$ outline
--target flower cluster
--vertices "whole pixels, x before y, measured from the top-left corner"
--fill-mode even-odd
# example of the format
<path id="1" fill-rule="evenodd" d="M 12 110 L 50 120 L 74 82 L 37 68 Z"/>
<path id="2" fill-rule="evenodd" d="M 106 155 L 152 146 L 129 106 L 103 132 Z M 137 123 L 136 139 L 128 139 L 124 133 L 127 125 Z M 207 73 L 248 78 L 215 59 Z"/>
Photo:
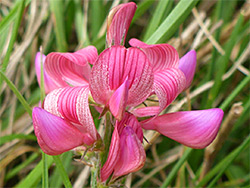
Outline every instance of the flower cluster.
<path id="1" fill-rule="evenodd" d="M 86 148 L 94 148 L 102 143 L 102 139 L 95 127 L 89 106 L 89 100 L 94 101 L 97 110 L 102 116 L 109 111 L 115 119 L 113 131 L 107 159 L 101 168 L 100 179 L 103 183 L 111 176 L 112 180 L 140 169 L 145 163 L 146 155 L 142 144 L 143 140 L 143 129 L 156 131 L 187 146 L 194 148 L 204 148 L 212 142 L 217 133 L 223 117 L 223 111 L 219 109 L 214 109 L 178 112 L 160 115 L 163 110 L 183 91 L 191 85 L 196 65 L 196 52 L 192 50 L 180 59 L 176 50 L 170 44 L 162 44 L 148 45 L 136 39 L 129 40 L 130 48 L 125 48 L 124 44 L 129 26 L 136 10 L 136 4 L 127 2 L 112 9 L 108 17 L 107 35 L 106 36 L 107 48 L 99 56 L 95 47 L 90 46 L 73 53 L 50 53 L 46 58 L 43 54 L 45 91 L 47 95 L 41 107 L 35 107 L 33 111 L 33 117 L 34 129 L 40 146 L 44 152 L 50 155 L 57 155 L 79 146 Z M 140 105 L 152 95 L 156 96 L 160 102 L 155 106 L 147 106 L 143 107 Z M 38 53 L 35 61 L 38 80 L 40 84 L 40 58 L 42 54 Z M 147 117 L 142 121 L 138 121 L 138 117 Z"/>

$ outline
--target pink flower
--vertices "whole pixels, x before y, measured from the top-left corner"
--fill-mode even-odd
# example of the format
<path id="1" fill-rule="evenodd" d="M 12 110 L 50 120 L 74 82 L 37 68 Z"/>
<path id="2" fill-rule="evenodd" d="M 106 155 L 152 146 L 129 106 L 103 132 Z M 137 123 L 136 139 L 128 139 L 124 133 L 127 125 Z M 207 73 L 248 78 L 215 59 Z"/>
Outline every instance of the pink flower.
<path id="1" fill-rule="evenodd" d="M 132 39 L 128 42 L 132 47 L 127 49 L 123 46 L 125 41 L 128 29 L 136 9 L 135 3 L 122 4 L 112 9 L 108 17 L 107 48 L 98 56 L 96 48 L 92 46 L 85 48 L 74 53 L 51 53 L 46 57 L 44 65 L 46 76 L 50 81 L 44 81 L 49 92 L 42 105 L 43 109 L 37 107 L 33 111 L 33 119 L 35 132 L 40 146 L 45 153 L 52 155 L 57 155 L 81 145 L 88 147 L 94 147 L 96 143 L 100 141 L 100 137 L 95 127 L 89 108 L 88 97 L 92 97 L 102 115 L 109 110 L 115 118 L 115 125 L 111 141 L 107 160 L 101 169 L 100 177 L 102 182 L 106 181 L 112 174 L 112 181 L 119 177 L 138 170 L 144 165 L 146 157 L 142 144 L 143 138 L 142 128 L 149 130 L 154 130 L 192 148 L 204 148 L 212 142 L 218 132 L 223 116 L 223 111 L 219 109 L 213 109 L 181 112 L 159 115 L 181 92 L 189 87 L 194 75 L 196 64 L 196 51 L 190 51 L 180 59 L 176 50 L 170 44 L 162 44 L 148 45 L 136 39 Z M 150 95 L 157 95 L 160 105 L 138 108 Z M 148 119 L 138 123 L 137 117 L 148 117 Z M 93 65 L 91 70 L 89 63 Z M 49 87 L 51 84 L 56 87 Z M 39 70 L 37 74 L 39 79 Z"/>
<path id="2" fill-rule="evenodd" d="M 142 148 L 142 134 L 141 127 L 148 130 L 155 130 L 168 137 L 192 148 L 203 148 L 207 146 L 212 142 L 216 135 L 220 126 L 223 116 L 223 111 L 220 109 L 214 109 L 195 111 L 189 111 L 166 114 L 158 116 L 178 95 L 181 92 L 190 86 L 194 75 L 196 64 L 196 51 L 189 52 L 179 60 L 178 52 L 171 45 L 165 44 L 148 45 L 136 39 L 132 39 L 128 42 L 132 47 L 127 49 L 123 46 L 128 28 L 134 14 L 136 6 L 134 3 L 126 3 L 118 6 L 111 11 L 111 15 L 108 19 L 107 44 L 110 47 L 102 52 L 93 66 L 90 79 L 90 90 L 94 100 L 98 103 L 104 105 L 105 109 L 109 109 L 116 119 L 117 119 L 110 146 L 108 158 L 101 170 L 101 181 L 106 181 L 111 174 L 113 180 L 120 176 L 139 170 L 143 165 L 145 161 L 145 153 Z M 157 95 L 159 102 L 159 106 L 135 108 L 153 94 Z M 136 118 L 145 116 L 152 117 L 139 123 Z M 129 140 L 126 143 L 121 140 L 125 137 Z M 130 156 L 126 155 L 129 150 Z M 127 130 L 125 132 L 118 130 Z M 136 130 L 140 130 L 137 134 Z M 128 111 L 133 114 L 125 112 Z"/>
<path id="3" fill-rule="evenodd" d="M 47 57 L 43 56 L 45 60 L 44 65 L 45 87 L 49 93 L 46 97 L 42 105 L 43 108 L 34 108 L 32 117 L 36 136 L 37 136 L 39 145 L 44 152 L 50 155 L 57 155 L 79 146 L 94 147 L 94 144 L 100 140 L 100 137 L 96 129 L 90 112 L 88 100 L 89 94 L 89 89 L 88 82 L 91 69 L 89 63 L 93 64 L 98 56 L 96 48 L 92 46 L 87 47 L 74 53 L 50 53 Z M 38 57 L 39 58 L 40 54 L 38 54 L 36 60 L 36 68 L 38 81 L 40 84 L 40 70 Z M 74 86 L 76 87 L 69 87 L 69 85 Z"/>

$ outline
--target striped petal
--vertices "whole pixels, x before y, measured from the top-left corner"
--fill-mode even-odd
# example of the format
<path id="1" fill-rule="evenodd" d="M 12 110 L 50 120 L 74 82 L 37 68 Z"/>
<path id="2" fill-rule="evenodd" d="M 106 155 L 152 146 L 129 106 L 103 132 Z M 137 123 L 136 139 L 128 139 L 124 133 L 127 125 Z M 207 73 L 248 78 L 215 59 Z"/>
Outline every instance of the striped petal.
<path id="1" fill-rule="evenodd" d="M 154 90 L 159 100 L 159 113 L 163 110 L 170 104 L 172 103 L 172 102 L 184 88 L 185 86 L 186 81 L 185 80 L 185 75 L 179 69 L 175 68 L 170 68 L 162 71 L 158 72 L 154 74 Z"/>
<path id="2" fill-rule="evenodd" d="M 41 108 L 37 107 L 33 108 L 32 117 L 34 126 L 34 130 L 38 140 L 38 142 L 41 148 L 46 154 L 53 155 L 58 155 L 62 153 L 72 149 L 78 146 L 87 144 L 88 145 L 91 139 L 89 135 L 85 133 L 80 132 L 76 127 L 67 121 L 46 111 Z"/>
<path id="3" fill-rule="evenodd" d="M 165 114 L 160 116 L 153 119 L 142 122 L 142 128 L 147 129 L 155 130 L 164 135 L 178 142 L 190 147 L 199 149 L 207 146 L 213 141 L 217 134 L 224 114 L 221 109 L 216 108 L 214 109 L 203 110 L 191 111 L 187 111 Z"/>
<path id="4" fill-rule="evenodd" d="M 55 89 L 61 87 L 60 85 L 55 83 L 50 77 L 45 70 L 45 69 L 43 70 L 44 74 L 44 86 L 45 92 L 46 94 Z M 41 73 L 41 59 L 44 67 L 44 64 L 46 57 L 45 55 L 40 53 L 39 51 L 36 55 L 35 60 L 35 69 L 38 82 L 38 83 L 40 87 Z"/>
<path id="5" fill-rule="evenodd" d="M 107 34 L 106 38 L 107 46 L 110 47 L 113 45 L 124 45 L 128 29 L 133 17 L 136 10 L 136 4 L 132 2 L 129 3 L 123 4 L 122 4 L 115 7 L 110 11 L 108 16 L 107 23 Z"/>
<path id="6" fill-rule="evenodd" d="M 45 68 L 50 77 L 57 83 L 61 85 L 67 86 L 69 84 L 75 86 L 87 85 L 89 79 L 91 68 L 89 64 L 89 63 L 93 64 L 97 58 L 98 54 L 96 48 L 92 46 L 91 46 L 84 48 L 74 53 L 60 53 L 54 52 L 49 54 L 46 59 L 45 62 Z"/>
<path id="7" fill-rule="evenodd" d="M 79 87 L 81 86 L 77 87 L 67 87 L 58 89 L 51 92 L 47 95 L 44 101 L 44 109 L 51 113 L 64 119 L 77 125 L 81 125 L 78 128 L 78 129 L 91 135 L 92 140 L 93 144 L 99 137 L 99 136 L 95 127 L 90 111 L 88 102 L 89 88 L 86 86 Z"/>
<path id="8" fill-rule="evenodd" d="M 90 90 L 93 98 L 97 103 L 107 105 L 111 96 L 122 84 L 128 78 L 129 85 L 128 100 L 128 106 L 134 106 L 139 104 L 145 100 L 151 92 L 153 83 L 153 76 L 152 69 L 148 60 L 145 54 L 140 50 L 136 48 L 131 48 L 127 49 L 121 46 L 114 46 L 103 51 L 94 65 L 92 69 L 90 81 Z"/>
<path id="9" fill-rule="evenodd" d="M 191 50 L 191 51 L 184 55 L 180 60 L 179 65 L 179 69 L 185 74 L 186 80 L 186 84 L 185 89 L 189 87 L 191 85 L 194 75 L 196 67 L 196 52 L 193 50 Z"/>
<path id="10" fill-rule="evenodd" d="M 118 177 L 129 174 L 129 173 L 137 171 L 143 167 L 146 159 L 146 155 L 143 146 L 141 142 L 135 133 L 132 127 L 128 126 L 126 126 L 122 131 L 120 138 L 120 157 L 115 166 L 113 175 L 112 179 L 116 179 Z"/>
<path id="11" fill-rule="evenodd" d="M 107 160 L 101 169 L 101 181 L 103 182 L 107 180 L 109 176 L 113 173 L 114 169 L 114 168 L 116 164 L 119 159 L 120 155 L 120 137 L 118 133 L 118 127 L 116 126 L 113 132 L 111 141 L 109 149 L 109 152 Z"/>
<path id="12" fill-rule="evenodd" d="M 175 48 L 168 44 L 161 44 L 149 45 L 140 41 L 137 39 L 131 39 L 129 42 L 130 45 L 134 47 L 138 47 L 140 48 L 144 51 L 148 58 L 150 62 L 153 69 L 153 72 L 155 72 L 163 70 L 167 68 L 177 68 L 178 66 L 179 61 L 179 57 L 178 53 Z"/>

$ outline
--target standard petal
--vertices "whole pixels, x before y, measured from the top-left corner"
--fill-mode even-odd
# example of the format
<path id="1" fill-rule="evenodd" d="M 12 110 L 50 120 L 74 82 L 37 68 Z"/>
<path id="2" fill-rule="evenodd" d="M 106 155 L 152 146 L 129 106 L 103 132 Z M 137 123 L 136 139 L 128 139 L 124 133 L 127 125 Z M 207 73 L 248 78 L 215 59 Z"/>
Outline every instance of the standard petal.
<path id="1" fill-rule="evenodd" d="M 149 45 L 137 39 L 131 39 L 129 42 L 130 45 L 134 47 L 138 47 L 142 49 L 144 51 L 148 58 L 150 62 L 153 69 L 153 72 L 155 72 L 163 70 L 167 68 L 177 68 L 178 66 L 179 60 L 179 56 L 177 50 L 172 46 L 168 44 L 161 44 Z"/>
<path id="2" fill-rule="evenodd" d="M 46 56 L 45 55 L 40 53 L 39 51 L 36 55 L 35 62 L 35 68 L 37 79 L 40 87 L 41 73 L 41 59 L 43 64 L 43 66 L 46 58 Z M 49 76 L 45 70 L 44 68 L 44 86 L 45 92 L 46 94 L 55 89 L 60 87 L 60 85 L 56 84 Z"/>
<path id="3" fill-rule="evenodd" d="M 109 152 L 107 160 L 101 169 L 101 181 L 103 182 L 107 180 L 110 175 L 111 175 L 114 170 L 114 168 L 116 164 L 119 159 L 120 155 L 120 137 L 118 133 L 118 127 L 116 126 L 113 132 L 111 141 L 109 149 Z"/>
<path id="4" fill-rule="evenodd" d="M 32 117 L 34 126 L 34 130 L 38 140 L 38 142 L 41 148 L 46 154 L 53 155 L 58 155 L 74 148 L 81 145 L 88 144 L 89 139 L 90 139 L 88 134 L 84 134 L 82 133 L 75 127 L 70 123 L 61 118 L 54 115 L 41 108 L 37 107 L 33 108 Z"/>
<path id="5" fill-rule="evenodd" d="M 93 121 L 93 119 L 90 112 L 88 101 L 89 90 L 88 86 L 84 86 L 80 87 L 81 86 L 77 87 L 67 87 L 58 89 L 51 92 L 47 95 L 44 101 L 44 109 L 53 114 L 57 116 L 61 117 L 66 120 L 81 126 L 78 127 L 82 132 L 90 134 L 93 142 L 99 137 Z"/>
<path id="6" fill-rule="evenodd" d="M 154 90 L 159 100 L 159 113 L 167 107 L 178 95 L 184 88 L 186 83 L 185 75 L 179 69 L 175 68 L 170 68 L 162 71 L 158 72 L 154 74 Z"/>
<path id="7" fill-rule="evenodd" d="M 155 130 L 164 135 L 178 142 L 190 147 L 199 149 L 207 146 L 213 141 L 217 134 L 224 114 L 222 110 L 217 108 L 212 109 L 192 111 L 185 111 L 173 113 L 165 114 L 158 117 L 154 119 L 148 120 L 141 122 L 144 129 L 150 129 Z"/>
<path id="8" fill-rule="evenodd" d="M 137 171 L 143 167 L 146 159 L 146 155 L 143 146 L 141 142 L 135 133 L 132 127 L 128 126 L 126 126 L 123 130 L 120 136 L 120 157 L 116 164 L 114 169 L 114 173 L 112 179 L 116 179 L 118 177 Z"/>
<path id="9" fill-rule="evenodd" d="M 127 106 L 134 106 L 139 104 L 145 100 L 152 91 L 153 80 L 153 76 L 152 69 L 148 60 L 145 54 L 140 50 L 136 48 L 131 48 L 127 49 L 121 46 L 114 46 L 103 51 L 94 65 L 92 69 L 90 81 L 90 90 L 93 98 L 97 103 L 107 105 L 111 96 L 121 85 L 128 78 L 129 85 L 128 102 Z"/>
<path id="10" fill-rule="evenodd" d="M 106 38 L 107 46 L 110 47 L 113 45 L 124 45 L 128 29 L 133 17 L 137 7 L 135 3 L 131 2 L 130 3 L 122 4 L 115 7 L 111 10 L 108 16 L 107 23 L 107 33 Z"/>
<path id="11" fill-rule="evenodd" d="M 111 112 L 117 120 L 121 120 L 124 114 L 127 102 L 128 96 L 128 85 L 129 87 L 128 79 L 126 79 L 124 83 L 114 92 L 109 101 L 109 108 Z"/>
<path id="12" fill-rule="evenodd" d="M 57 83 L 61 85 L 67 86 L 69 84 L 75 86 L 79 86 L 88 84 L 91 68 L 89 64 L 89 63 L 93 64 L 96 60 L 98 56 L 98 54 L 96 48 L 92 46 L 90 46 L 73 53 L 60 53 L 54 52 L 49 54 L 46 59 L 45 62 L 45 68 L 50 77 Z"/>
<path id="13" fill-rule="evenodd" d="M 189 87 L 190 86 L 193 79 L 196 67 L 196 54 L 195 50 L 192 50 L 190 51 L 181 58 L 179 64 L 179 69 L 185 74 L 186 80 L 186 85 L 185 89 Z"/>

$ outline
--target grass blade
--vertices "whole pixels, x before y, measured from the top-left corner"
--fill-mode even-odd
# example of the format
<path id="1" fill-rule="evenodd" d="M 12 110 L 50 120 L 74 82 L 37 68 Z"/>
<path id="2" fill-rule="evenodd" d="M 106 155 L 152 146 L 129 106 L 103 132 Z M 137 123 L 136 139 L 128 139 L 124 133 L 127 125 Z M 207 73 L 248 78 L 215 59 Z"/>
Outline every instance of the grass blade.
<path id="1" fill-rule="evenodd" d="M 168 7 L 171 1 L 172 0 L 161 0 L 159 1 L 152 18 L 150 21 L 149 26 L 148 25 L 147 29 L 145 33 L 145 36 L 143 37 L 143 41 L 145 41 L 149 38 L 152 33 L 153 35 L 153 33 L 159 25 L 162 18 L 165 13 L 166 8 Z"/>
<path id="2" fill-rule="evenodd" d="M 217 175 L 214 180 L 210 183 L 209 187 L 212 187 L 217 181 L 221 176 L 223 173 L 227 168 L 240 153 L 250 144 L 250 134 L 239 147 L 238 147 L 226 157 L 217 165 L 211 170 L 210 171 L 199 183 L 196 187 L 200 187 L 204 186 L 207 182 L 211 180 L 211 178 L 215 176 L 217 173 Z"/>
<path id="3" fill-rule="evenodd" d="M 18 30 L 21 22 L 23 13 L 25 6 L 25 1 L 19 1 L 18 7 L 19 7 L 16 20 L 13 28 L 12 34 L 8 47 L 8 49 L 2 63 L 1 70 L 4 73 L 6 70 L 9 60 L 10 56 L 14 46 L 14 44 L 16 40 L 18 34 Z M 1 90 L 2 83 L 2 79 L 0 79 L 0 88 Z"/>
<path id="4" fill-rule="evenodd" d="M 184 154 L 183 155 L 175 165 L 171 171 L 168 176 L 163 183 L 161 187 L 162 188 L 164 188 L 168 186 L 174 178 L 177 173 L 185 161 L 187 160 L 193 149 L 191 148 L 187 148 Z"/>
<path id="5" fill-rule="evenodd" d="M 33 135 L 17 134 L 12 134 L 10 135 L 2 136 L 0 140 L 0 146 L 4 144 L 5 143 L 9 142 L 16 139 L 20 139 L 31 140 L 35 141 L 37 140 L 35 136 Z"/>
<path id="6" fill-rule="evenodd" d="M 22 188 L 30 187 L 34 187 L 39 180 L 41 179 L 43 168 L 43 163 L 41 160 L 38 165 L 27 175 L 25 179 L 23 179 L 20 183 L 15 186 L 15 187 L 19 188 L 24 187 Z M 53 160 L 52 156 L 48 156 L 47 163 L 48 167 L 52 165 Z"/>
<path id="7" fill-rule="evenodd" d="M 32 116 L 32 110 L 28 103 L 27 102 L 15 86 L 5 75 L 1 70 L 0 73 L 0 77 L 3 78 L 9 87 L 13 92 L 21 103 L 26 111 L 27 111 L 31 118 Z"/>
<path id="8" fill-rule="evenodd" d="M 59 170 L 61 176 L 65 187 L 67 188 L 71 188 L 72 186 L 68 176 L 63 165 L 59 156 L 53 156 L 53 159 L 56 164 L 56 166 Z"/>
<path id="9" fill-rule="evenodd" d="M 198 2 L 198 0 L 181 0 L 173 10 L 170 14 L 163 22 L 159 27 L 146 42 L 148 44 L 154 44 L 160 42 L 164 39 L 165 40 L 169 39 L 183 22 L 186 17 L 188 16 L 192 9 Z"/>
<path id="10" fill-rule="evenodd" d="M 61 1 L 49 0 L 50 5 L 50 9 L 53 17 L 54 17 L 54 27 L 56 36 L 56 40 L 58 51 L 63 52 L 67 51 L 67 46 L 66 35 L 64 22 L 63 18 L 64 18 L 63 8 L 64 6 L 63 1 Z"/>

